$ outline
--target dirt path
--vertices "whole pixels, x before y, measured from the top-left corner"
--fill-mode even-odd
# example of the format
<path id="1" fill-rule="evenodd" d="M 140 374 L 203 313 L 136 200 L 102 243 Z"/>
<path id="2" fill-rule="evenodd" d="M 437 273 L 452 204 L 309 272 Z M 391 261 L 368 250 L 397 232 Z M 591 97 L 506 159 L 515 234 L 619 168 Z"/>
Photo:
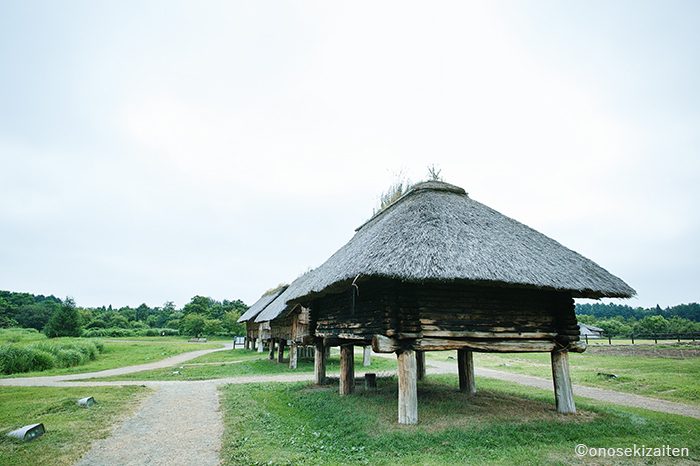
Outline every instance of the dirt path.
<path id="1" fill-rule="evenodd" d="M 219 348 L 203 350 L 199 350 L 183 353 L 154 362 L 99 371 L 86 373 L 64 375 L 36 377 L 21 377 L 0 379 L 0 386 L 66 386 L 59 382 L 75 380 L 81 380 L 100 377 L 106 377 L 127 374 L 149 370 L 171 367 L 207 354 L 220 351 L 232 349 L 232 343 L 225 343 Z"/>
<path id="2" fill-rule="evenodd" d="M 160 386 L 154 394 L 146 400 L 135 415 L 127 420 L 115 430 L 111 436 L 94 444 L 91 449 L 77 464 L 81 466 L 142 465 L 194 465 L 211 466 L 219 464 L 219 454 L 223 424 L 216 384 L 202 384 L 178 383 Z"/>

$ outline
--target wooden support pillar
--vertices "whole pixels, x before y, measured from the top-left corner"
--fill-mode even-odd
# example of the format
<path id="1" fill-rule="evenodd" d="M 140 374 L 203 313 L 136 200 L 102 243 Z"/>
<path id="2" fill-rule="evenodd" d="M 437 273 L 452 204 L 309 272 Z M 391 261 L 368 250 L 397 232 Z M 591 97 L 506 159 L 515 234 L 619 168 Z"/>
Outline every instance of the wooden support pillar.
<path id="1" fill-rule="evenodd" d="M 284 356 L 284 351 L 286 344 L 286 340 L 284 339 L 279 339 L 278 350 L 278 356 L 277 361 L 282 364 Z"/>
<path id="2" fill-rule="evenodd" d="M 354 345 L 350 344 L 344 344 L 340 346 L 340 378 L 339 391 L 340 395 L 346 395 L 351 394 L 354 390 Z"/>
<path id="3" fill-rule="evenodd" d="M 264 351 L 264 344 L 261 337 L 257 337 L 257 352 L 259 353 L 263 353 Z"/>
<path id="4" fill-rule="evenodd" d="M 476 390 L 474 373 L 473 352 L 465 349 L 459 349 L 457 353 L 459 380 L 459 390 L 467 393 L 470 395 L 476 395 Z"/>
<path id="5" fill-rule="evenodd" d="M 398 376 L 398 424 L 416 424 L 418 421 L 417 396 L 417 378 L 416 355 L 413 350 L 406 350 L 397 352 L 398 364 L 397 372 Z"/>
<path id="6" fill-rule="evenodd" d="M 292 369 L 296 369 L 297 367 L 298 351 L 297 343 L 293 340 L 290 345 L 289 356 L 289 368 Z"/>
<path id="7" fill-rule="evenodd" d="M 315 364 L 314 366 L 315 382 L 317 385 L 321 385 L 325 384 L 326 380 L 326 357 L 325 359 L 326 352 L 322 340 L 318 340 L 315 344 L 314 360 Z"/>
<path id="8" fill-rule="evenodd" d="M 325 358 L 327 362 L 330 358 L 331 354 L 331 347 L 330 345 L 326 345 L 325 348 Z"/>
<path id="9" fill-rule="evenodd" d="M 364 346 L 363 351 L 363 366 L 367 367 L 371 365 L 371 350 L 372 352 L 371 346 Z"/>
<path id="10" fill-rule="evenodd" d="M 416 356 L 417 376 L 417 380 L 424 380 L 426 371 L 425 366 L 425 351 L 416 351 Z"/>
<path id="11" fill-rule="evenodd" d="M 557 412 L 563 414 L 572 414 L 576 413 L 569 368 L 568 351 L 555 351 L 551 353 L 551 360 L 556 406 Z"/>
<path id="12" fill-rule="evenodd" d="M 275 340 L 274 338 L 270 338 L 269 343 L 269 359 L 274 361 L 275 357 Z"/>

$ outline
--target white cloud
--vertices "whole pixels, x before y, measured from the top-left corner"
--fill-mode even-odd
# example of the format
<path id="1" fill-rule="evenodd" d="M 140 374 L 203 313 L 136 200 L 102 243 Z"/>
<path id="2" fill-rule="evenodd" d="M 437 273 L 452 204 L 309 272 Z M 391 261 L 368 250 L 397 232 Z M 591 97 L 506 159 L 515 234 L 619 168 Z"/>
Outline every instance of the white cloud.
<path id="1" fill-rule="evenodd" d="M 10 287 L 74 294 L 84 304 L 184 301 L 196 293 L 255 299 L 260 292 L 321 262 L 351 236 L 353 228 L 370 215 L 380 193 L 401 168 L 412 180 L 423 178 L 427 165 L 439 164 L 448 181 L 464 186 L 474 198 L 538 229 L 606 266 L 638 288 L 643 303 L 660 300 L 667 304 L 694 299 L 689 285 L 669 293 L 657 286 L 653 266 L 667 266 L 686 283 L 698 275 L 683 253 L 700 229 L 696 212 L 698 163 L 695 114 L 664 123 L 630 111 L 606 87 L 536 49 L 515 24 L 529 19 L 494 3 L 457 2 L 433 4 L 403 3 L 307 4 L 271 11 L 263 6 L 230 4 L 167 12 L 169 21 L 157 21 L 154 10 L 137 17 L 122 13 L 119 24 L 102 24 L 103 30 L 77 57 L 75 76 L 85 76 L 83 87 L 74 82 L 81 114 L 89 119 L 86 147 L 59 147 L 46 152 L 46 142 L 4 143 L 8 163 L 20 176 L 0 187 L 4 202 L 1 212 L 14 229 L 4 237 L 7 243 L 36 247 L 40 253 L 7 254 L 16 262 L 0 271 Z M 46 275 L 19 268 L 19 263 L 35 263 L 50 252 Z M 605 62 L 606 74 L 627 74 L 625 62 Z M 52 235 L 37 233 L 42 217 L 53 221 Z M 61 265 L 72 272 L 59 280 L 54 278 Z"/>

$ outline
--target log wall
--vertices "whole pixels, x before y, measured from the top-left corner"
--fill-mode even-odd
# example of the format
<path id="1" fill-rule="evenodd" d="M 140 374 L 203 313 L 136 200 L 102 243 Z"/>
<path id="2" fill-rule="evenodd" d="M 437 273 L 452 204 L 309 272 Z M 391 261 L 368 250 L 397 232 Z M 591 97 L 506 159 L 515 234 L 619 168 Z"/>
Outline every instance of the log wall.
<path id="1" fill-rule="evenodd" d="M 309 335 L 309 309 L 298 305 L 291 313 L 283 317 L 278 318 L 270 322 L 270 332 L 272 337 L 286 340 L 295 341 L 299 343 L 304 343 Z"/>
<path id="2" fill-rule="evenodd" d="M 359 292 L 353 297 L 353 290 L 350 286 L 346 292 L 322 297 L 313 302 L 309 325 L 316 337 L 354 341 L 358 344 L 370 343 L 373 335 L 383 335 L 406 343 L 403 347 L 429 350 L 447 349 L 461 342 L 474 342 L 470 349 L 477 351 L 549 351 L 555 348 L 571 345 L 573 351 L 580 338 L 574 308 L 574 302 L 569 293 L 546 290 L 481 286 L 459 283 L 418 284 L 375 279 L 359 284 Z"/>

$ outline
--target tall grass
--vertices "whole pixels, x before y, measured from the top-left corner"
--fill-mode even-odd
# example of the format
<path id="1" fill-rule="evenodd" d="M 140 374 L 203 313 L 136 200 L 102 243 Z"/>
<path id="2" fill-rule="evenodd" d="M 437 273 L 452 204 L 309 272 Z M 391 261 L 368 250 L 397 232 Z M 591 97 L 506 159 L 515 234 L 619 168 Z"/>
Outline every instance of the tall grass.
<path id="1" fill-rule="evenodd" d="M 115 327 L 108 328 L 104 328 L 84 329 L 81 336 L 90 338 L 97 337 L 120 337 L 143 336 L 175 336 L 179 335 L 178 329 L 164 328 L 127 329 Z"/>
<path id="2" fill-rule="evenodd" d="M 43 340 L 47 339 L 45 335 L 35 329 L 29 328 L 7 328 L 5 329 L 0 329 L 0 344 L 11 343 L 24 343 L 34 341 Z"/>
<path id="3" fill-rule="evenodd" d="M 40 341 L 25 345 L 7 344 L 0 346 L 0 374 L 10 374 L 34 371 L 41 371 L 54 368 L 74 367 L 96 359 L 100 352 L 104 350 L 104 345 L 100 342 L 91 341 L 69 342 Z"/>

